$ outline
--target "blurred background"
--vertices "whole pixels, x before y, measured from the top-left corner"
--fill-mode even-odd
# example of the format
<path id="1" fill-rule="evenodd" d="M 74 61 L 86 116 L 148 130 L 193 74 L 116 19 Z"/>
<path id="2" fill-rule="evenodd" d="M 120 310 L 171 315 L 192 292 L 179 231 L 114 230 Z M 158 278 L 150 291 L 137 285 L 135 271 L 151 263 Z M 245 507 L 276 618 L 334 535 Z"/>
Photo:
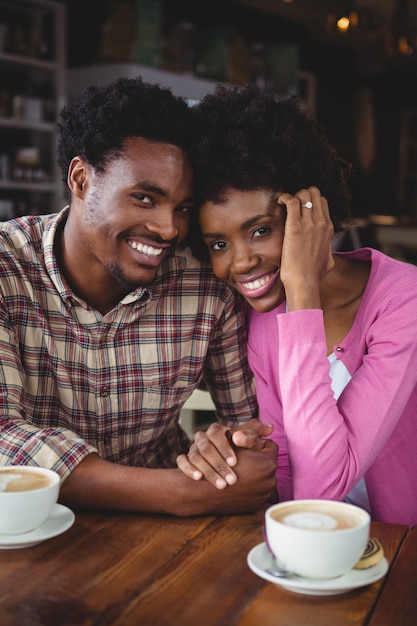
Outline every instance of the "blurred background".
<path id="1" fill-rule="evenodd" d="M 323 126 L 339 153 L 354 165 L 352 214 L 355 223 L 336 244 L 340 249 L 371 243 L 391 254 L 414 262 L 417 257 L 417 98 L 417 0 L 199 0 L 0 0 L 0 219 L 26 213 L 43 213 L 60 209 L 63 194 L 54 159 L 56 117 L 62 105 L 89 84 L 103 84 L 120 75 L 141 75 L 146 79 L 170 86 L 175 93 L 197 101 L 218 82 L 241 84 L 252 81 L 283 94 L 299 94 Z"/>

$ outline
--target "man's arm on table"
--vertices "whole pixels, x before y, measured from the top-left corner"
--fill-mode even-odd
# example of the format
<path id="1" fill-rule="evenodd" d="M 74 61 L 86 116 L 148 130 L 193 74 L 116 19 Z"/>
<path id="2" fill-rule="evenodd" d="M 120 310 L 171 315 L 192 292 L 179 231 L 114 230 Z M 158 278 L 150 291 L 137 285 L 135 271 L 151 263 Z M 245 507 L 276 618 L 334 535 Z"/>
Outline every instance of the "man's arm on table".
<path id="1" fill-rule="evenodd" d="M 242 449 L 236 451 L 237 465 L 235 469 L 238 479 L 228 490 L 218 490 L 206 480 L 192 481 L 177 468 L 167 469 L 154 469 L 133 467 L 115 464 L 100 458 L 97 454 L 91 454 L 85 458 L 62 484 L 59 501 L 69 506 L 93 509 L 127 510 L 142 512 L 149 512 L 187 516 L 209 514 L 231 514 L 257 511 L 266 502 L 275 488 L 275 477 L 277 454 L 275 443 L 270 442 L 260 450 Z"/>

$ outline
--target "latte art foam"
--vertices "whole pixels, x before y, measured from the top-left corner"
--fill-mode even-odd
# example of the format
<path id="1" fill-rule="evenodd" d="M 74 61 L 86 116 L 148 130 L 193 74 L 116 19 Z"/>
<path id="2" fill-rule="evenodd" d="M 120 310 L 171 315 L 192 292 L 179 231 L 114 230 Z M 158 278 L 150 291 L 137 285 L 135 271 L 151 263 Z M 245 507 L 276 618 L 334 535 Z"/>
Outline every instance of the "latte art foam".
<path id="1" fill-rule="evenodd" d="M 20 492 L 41 489 L 49 485 L 51 481 L 49 477 L 40 472 L 36 472 L 36 470 L 32 470 L 29 472 L 20 472 L 17 470 L 12 469 L 8 470 L 0 471 L 0 492 Z"/>
<path id="2" fill-rule="evenodd" d="M 276 509 L 271 515 L 273 519 L 283 524 L 301 529 L 317 531 L 325 531 L 340 530 L 354 527 L 361 523 L 361 519 L 358 515 L 351 511 L 343 508 L 343 510 L 336 504 L 319 502 L 315 503 L 308 502 L 302 502 L 295 504 L 289 504 Z"/>
<path id="3" fill-rule="evenodd" d="M 287 515 L 282 519 L 283 523 L 300 528 L 303 528 L 315 530 L 328 530 L 335 529 L 338 525 L 337 521 L 334 517 L 322 513 L 306 512 L 300 512 Z"/>

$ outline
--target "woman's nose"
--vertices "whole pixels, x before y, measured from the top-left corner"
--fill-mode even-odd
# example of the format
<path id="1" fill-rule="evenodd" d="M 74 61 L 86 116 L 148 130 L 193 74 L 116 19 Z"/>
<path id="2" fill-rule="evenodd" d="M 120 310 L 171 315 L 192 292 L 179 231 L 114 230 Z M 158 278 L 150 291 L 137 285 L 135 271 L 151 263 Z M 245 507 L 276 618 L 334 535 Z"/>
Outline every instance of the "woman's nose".
<path id="1" fill-rule="evenodd" d="M 242 249 L 244 248 L 235 251 L 232 262 L 233 270 L 237 273 L 242 273 L 246 272 L 256 266 L 258 262 L 258 256 L 252 253 L 250 249 L 246 248 Z"/>

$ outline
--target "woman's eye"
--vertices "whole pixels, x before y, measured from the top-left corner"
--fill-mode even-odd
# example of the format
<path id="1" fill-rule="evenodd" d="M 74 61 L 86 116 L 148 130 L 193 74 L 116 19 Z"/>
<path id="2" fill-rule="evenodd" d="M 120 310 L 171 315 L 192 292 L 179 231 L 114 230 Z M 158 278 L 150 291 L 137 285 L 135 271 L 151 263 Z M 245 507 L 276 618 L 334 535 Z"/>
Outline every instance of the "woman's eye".
<path id="1" fill-rule="evenodd" d="M 256 237 L 263 236 L 269 232 L 269 228 L 265 227 L 260 227 L 256 229 L 253 234 L 255 238 Z"/>
<path id="2" fill-rule="evenodd" d="M 210 248 L 215 251 L 221 250 L 225 248 L 226 246 L 225 242 L 219 241 L 218 242 L 214 242 L 214 243 L 210 245 Z"/>

